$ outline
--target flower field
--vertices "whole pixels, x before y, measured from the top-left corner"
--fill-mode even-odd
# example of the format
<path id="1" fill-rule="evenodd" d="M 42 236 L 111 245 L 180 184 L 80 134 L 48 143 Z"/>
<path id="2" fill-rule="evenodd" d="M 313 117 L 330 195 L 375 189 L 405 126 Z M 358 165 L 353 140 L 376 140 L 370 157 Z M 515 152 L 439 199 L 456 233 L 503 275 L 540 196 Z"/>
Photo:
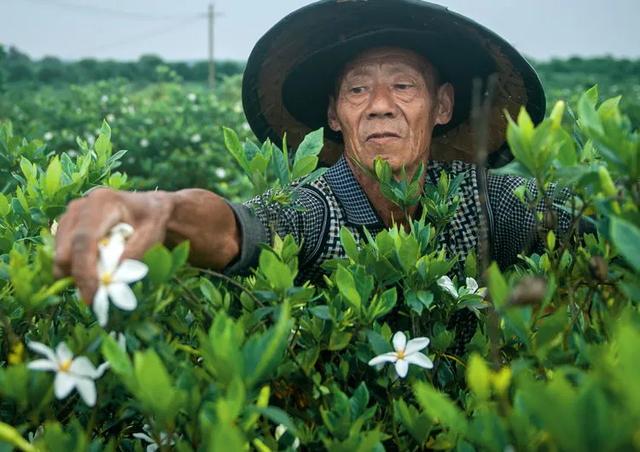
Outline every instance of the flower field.
<path id="1" fill-rule="evenodd" d="M 158 244 L 140 261 L 119 261 L 131 227 L 121 223 L 99 245 L 100 290 L 90 305 L 80 300 L 71 278 L 55 279 L 51 271 L 56 220 L 70 201 L 99 186 L 123 189 L 205 187 L 233 199 L 246 199 L 271 187 L 276 201 L 286 203 L 297 195 L 287 184 L 297 178 L 314 177 L 323 134 L 315 131 L 306 138 L 304 154 L 290 157 L 273 144 L 253 145 L 239 102 L 239 77 L 230 77 L 214 95 L 201 86 L 169 80 L 137 87 L 116 79 L 59 89 L 48 85 L 30 94 L 5 86 L 0 94 L 0 365 L 0 451 L 201 450 L 315 450 L 354 451 L 387 450 L 527 451 L 640 450 L 640 136 L 636 129 L 637 86 L 627 101 L 599 95 L 596 88 L 565 93 L 569 103 L 551 103 L 546 121 L 534 127 L 525 111 L 511 121 L 507 137 L 516 160 L 499 171 L 532 177 L 539 191 L 535 200 L 522 186 L 517 195 L 530 207 L 550 197 L 553 185 L 570 188 L 573 195 L 562 207 L 575 218 L 567 236 L 543 231 L 550 217 L 543 211 L 538 216 L 545 246 L 539 253 L 521 256 L 518 264 L 505 269 L 470 255 L 460 273 L 437 243 L 459 203 L 456 181 L 445 177 L 422 196 L 423 214 L 406 230 L 395 226 L 358 244 L 348 230 L 340 231 L 347 258 L 332 262 L 322 284 L 297 280 L 299 243 L 284 236 L 262 251 L 257 269 L 247 277 L 233 277 L 188 265 L 189 243 L 170 249 Z M 406 205 L 414 194 L 409 181 L 384 180 L 399 205 Z M 598 232 L 581 234 L 581 219 Z"/>

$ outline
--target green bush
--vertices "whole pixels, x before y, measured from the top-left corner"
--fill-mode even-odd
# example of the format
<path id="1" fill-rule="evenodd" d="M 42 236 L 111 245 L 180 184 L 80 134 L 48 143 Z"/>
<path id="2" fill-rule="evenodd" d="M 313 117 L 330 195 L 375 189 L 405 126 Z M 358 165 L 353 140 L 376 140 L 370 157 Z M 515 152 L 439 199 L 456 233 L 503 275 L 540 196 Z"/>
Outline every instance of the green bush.
<path id="1" fill-rule="evenodd" d="M 173 190 L 188 187 L 208 188 L 231 197 L 236 197 L 250 187 L 239 182 L 229 155 L 224 149 L 222 125 L 232 126 L 244 138 L 252 135 L 246 123 L 240 102 L 240 76 L 226 80 L 214 93 L 200 85 L 186 85 L 170 81 L 137 87 L 123 80 L 113 80 L 84 85 L 71 85 L 64 89 L 43 86 L 34 92 L 19 88 L 9 90 L 0 97 L 0 119 L 11 119 L 18 135 L 38 138 L 47 143 L 48 149 L 73 156 L 80 151 L 76 136 L 90 144 L 97 132 L 96 125 L 106 120 L 113 129 L 114 145 L 129 152 L 119 161 L 138 189 L 162 189 Z"/>
<path id="2" fill-rule="evenodd" d="M 76 154 L 49 152 L 41 141 L 29 142 L 16 136 L 7 122 L 0 129 L 3 192 L 0 206 L 0 448 L 28 450 L 138 450 L 154 442 L 165 450 L 281 450 L 297 448 L 341 450 L 423 449 L 496 450 L 640 450 L 640 365 L 636 357 L 640 342 L 640 184 L 640 137 L 619 110 L 617 98 L 598 103 L 595 88 L 580 98 L 574 135 L 562 127 L 563 104 L 557 104 L 549 118 L 535 128 L 524 111 L 509 127 L 508 140 L 517 159 L 503 171 L 534 177 L 541 197 L 547 197 L 551 182 L 571 188 L 574 195 L 565 206 L 576 218 L 568 236 L 547 235 L 544 254 L 523 256 L 519 265 L 504 270 L 467 258 L 463 274 L 451 281 L 444 277 L 456 263 L 435 246 L 437 237 L 456 208 L 456 181 L 444 177 L 422 197 L 424 216 L 414 220 L 409 231 L 395 226 L 358 244 L 347 229 L 341 232 L 347 258 L 331 263 L 324 285 L 296 284 L 298 245 L 288 236 L 263 249 L 258 266 L 250 277 L 231 279 L 214 271 L 187 266 L 188 243 L 170 250 L 158 245 L 144 256 L 149 275 L 132 286 L 138 306 L 129 312 L 112 306 L 106 328 L 99 326 L 90 307 L 79 301 L 70 278 L 56 281 L 51 273 L 53 253 L 51 226 L 68 201 L 97 186 L 128 187 L 126 177 L 113 171 L 126 155 L 112 152 L 109 128 L 105 124 L 91 146 L 83 142 Z M 309 135 L 304 152 L 289 160 L 287 152 L 267 143 L 259 149 L 225 130 L 226 145 L 246 176 L 242 184 L 274 187 L 274 199 L 286 203 L 296 194 L 285 187 L 295 177 L 313 177 L 320 132 Z M 40 355 L 50 353 L 36 343 L 58 349 L 57 368 L 82 370 L 68 396 L 52 373 L 34 369 L 47 367 Z M 468 310 L 479 318 L 479 328 L 459 354 L 452 317 Z M 400 204 L 415 195 L 410 182 L 384 180 Z M 597 225 L 598 235 L 577 236 L 576 226 L 584 215 Z M 411 363 L 404 378 L 403 364 L 385 364 L 385 359 Z M 401 336 L 414 340 L 406 350 Z M 523 201 L 536 201 L 519 189 Z M 72 362 L 62 343 L 77 357 Z"/>

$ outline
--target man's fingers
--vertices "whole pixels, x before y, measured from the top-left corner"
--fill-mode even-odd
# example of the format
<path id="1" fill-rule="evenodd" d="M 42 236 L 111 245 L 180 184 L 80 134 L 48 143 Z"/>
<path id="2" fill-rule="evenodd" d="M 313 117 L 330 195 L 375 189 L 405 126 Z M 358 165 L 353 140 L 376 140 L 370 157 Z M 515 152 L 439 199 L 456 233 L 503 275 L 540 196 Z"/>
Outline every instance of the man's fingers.
<path id="1" fill-rule="evenodd" d="M 81 297 L 86 303 L 90 304 L 93 300 L 93 298 L 98 286 L 97 261 L 97 238 L 92 234 L 85 231 L 74 233 L 74 237 L 71 246 L 72 259 L 71 268 L 71 273 L 80 292 Z"/>
<path id="2" fill-rule="evenodd" d="M 82 200 L 75 200 L 70 203 L 64 215 L 60 218 L 55 236 L 54 277 L 61 278 L 70 275 L 71 271 L 71 239 Z"/>
<path id="3" fill-rule="evenodd" d="M 91 303 L 98 285 L 97 262 L 98 249 L 97 245 L 99 240 L 106 236 L 110 229 L 119 222 L 122 221 L 119 204 L 113 193 L 105 191 L 91 195 L 78 211 L 74 229 L 71 233 L 70 241 L 71 263 L 71 274 L 74 278 L 83 300 L 87 303 Z"/>
<path id="4" fill-rule="evenodd" d="M 165 232 L 161 225 L 153 223 L 149 223 L 137 228 L 134 233 L 127 242 L 126 247 L 123 253 L 122 259 L 132 259 L 141 260 L 147 250 L 157 243 L 163 243 L 165 236 Z"/>

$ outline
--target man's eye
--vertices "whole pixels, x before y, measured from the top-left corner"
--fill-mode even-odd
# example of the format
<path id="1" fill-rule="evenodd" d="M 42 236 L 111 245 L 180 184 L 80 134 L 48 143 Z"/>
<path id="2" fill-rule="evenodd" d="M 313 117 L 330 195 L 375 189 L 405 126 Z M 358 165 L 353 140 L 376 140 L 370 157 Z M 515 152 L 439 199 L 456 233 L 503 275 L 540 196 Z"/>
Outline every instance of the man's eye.
<path id="1" fill-rule="evenodd" d="M 361 94 L 365 92 L 366 91 L 366 87 L 364 86 L 354 86 L 356 87 L 351 87 L 349 91 L 352 94 Z"/>
<path id="2" fill-rule="evenodd" d="M 394 85 L 395 88 L 399 90 L 407 90 L 413 87 L 413 84 L 403 83 L 398 83 Z"/>

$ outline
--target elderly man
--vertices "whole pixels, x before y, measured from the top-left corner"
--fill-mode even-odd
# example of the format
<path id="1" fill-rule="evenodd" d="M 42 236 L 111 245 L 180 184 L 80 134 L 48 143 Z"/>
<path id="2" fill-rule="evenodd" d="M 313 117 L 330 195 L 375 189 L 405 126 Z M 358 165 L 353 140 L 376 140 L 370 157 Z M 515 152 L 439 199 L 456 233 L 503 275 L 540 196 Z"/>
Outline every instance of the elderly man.
<path id="1" fill-rule="evenodd" d="M 489 121 L 488 147 L 494 164 L 506 161 L 510 155 L 504 144 L 506 125 L 504 109 L 515 115 L 523 104 L 536 122 L 541 121 L 545 104 L 541 83 L 527 62 L 504 40 L 472 21 L 433 4 L 415 0 L 319 1 L 292 13 L 276 25 L 258 42 L 247 64 L 243 86 L 243 101 L 248 120 L 257 137 L 278 142 L 285 131 L 295 144 L 309 131 L 325 125 L 327 141 L 323 154 L 325 161 L 338 160 L 319 180 L 299 188 L 295 206 L 270 205 L 263 196 L 237 206 L 208 191 L 196 189 L 167 192 L 130 193 L 101 189 L 71 203 L 59 225 L 56 248 L 57 274 L 73 274 L 84 298 L 91 301 L 96 288 L 97 242 L 119 221 L 134 225 L 135 232 L 126 245 L 125 257 L 140 257 L 151 245 L 160 242 L 172 245 L 188 239 L 191 243 L 191 263 L 232 272 L 244 271 L 256 263 L 260 243 L 269 243 L 275 233 L 292 234 L 303 243 L 300 260 L 302 278 L 316 278 L 324 261 L 344 255 L 339 238 L 340 227 L 347 227 L 360 239 L 364 227 L 374 233 L 396 222 L 407 222 L 404 213 L 382 195 L 379 185 L 368 172 L 377 156 L 386 160 L 397 175 L 403 167 L 412 176 L 422 162 L 427 165 L 424 184 L 437 183 L 441 170 L 464 175 L 461 187 L 462 203 L 440 241 L 450 254 L 462 259 L 477 248 L 481 210 L 487 211 L 489 238 L 493 244 L 494 256 L 502 265 L 513 262 L 518 252 L 535 244 L 534 217 L 513 195 L 514 188 L 526 182 L 519 178 L 491 175 L 478 179 L 481 168 L 474 166 L 473 131 L 469 117 L 473 79 L 497 73 L 498 87 Z M 480 203 L 478 182 L 486 179 L 488 198 L 484 207 Z M 566 216 L 559 213 L 561 229 L 566 228 Z"/>

